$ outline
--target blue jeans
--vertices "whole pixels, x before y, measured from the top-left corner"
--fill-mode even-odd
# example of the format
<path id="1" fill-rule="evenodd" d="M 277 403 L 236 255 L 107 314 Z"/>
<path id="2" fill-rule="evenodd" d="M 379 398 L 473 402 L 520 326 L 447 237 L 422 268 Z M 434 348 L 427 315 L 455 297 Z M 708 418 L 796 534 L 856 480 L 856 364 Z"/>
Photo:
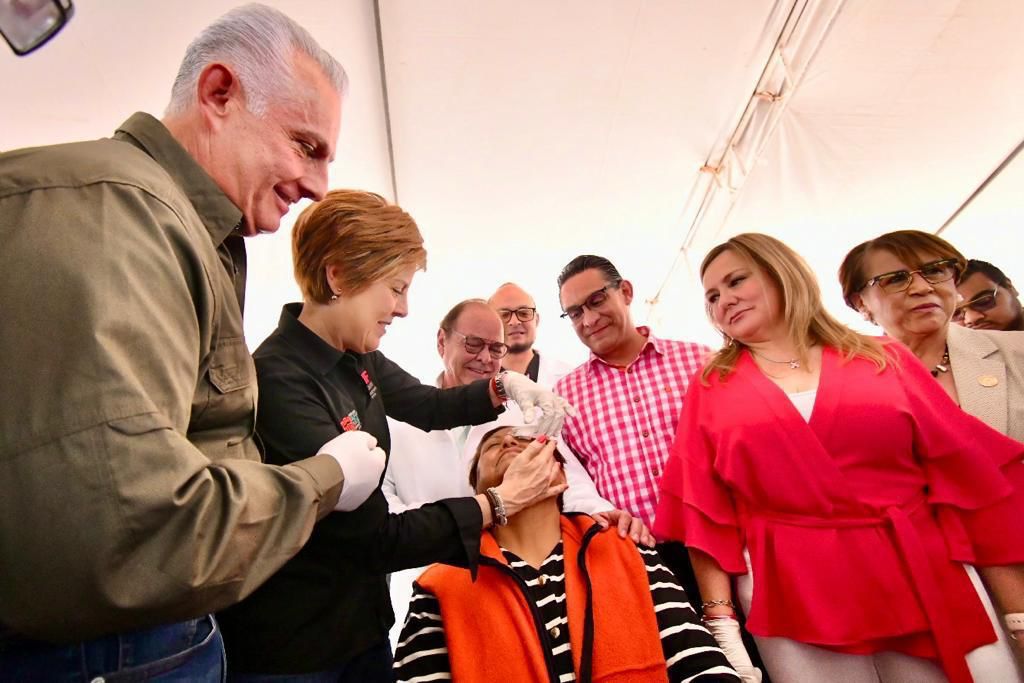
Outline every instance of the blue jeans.
<path id="1" fill-rule="evenodd" d="M 394 675 L 392 670 L 393 658 L 389 639 L 370 648 L 357 655 L 340 667 L 325 671 L 303 674 L 229 674 L 228 683 L 393 683 Z"/>
<path id="2" fill-rule="evenodd" d="M 126 683 L 139 681 L 221 683 L 225 675 L 225 657 L 222 636 L 212 615 L 196 619 L 132 632 L 116 634 L 68 645 L 58 645 L 11 635 L 0 638 L 0 681 L 73 681 L 86 683 L 99 679 L 108 683 Z"/>

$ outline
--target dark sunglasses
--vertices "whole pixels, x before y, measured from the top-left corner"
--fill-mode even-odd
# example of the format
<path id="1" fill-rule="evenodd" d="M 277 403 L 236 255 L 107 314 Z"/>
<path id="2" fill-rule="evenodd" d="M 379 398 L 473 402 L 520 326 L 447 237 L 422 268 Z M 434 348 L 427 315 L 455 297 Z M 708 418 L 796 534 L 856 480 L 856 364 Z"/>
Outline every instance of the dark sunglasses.
<path id="1" fill-rule="evenodd" d="M 458 335 L 463 338 L 463 345 L 467 352 L 474 355 L 478 354 L 486 347 L 490 355 L 494 359 L 499 359 L 508 354 L 508 346 L 504 343 L 493 341 L 489 341 L 479 337 L 470 335 L 466 335 L 456 330 L 452 330 L 453 333 Z"/>
<path id="2" fill-rule="evenodd" d="M 520 307 L 515 309 L 499 309 L 498 314 L 505 323 L 509 323 L 514 315 L 520 322 L 527 322 L 534 319 L 536 314 L 536 307 Z"/>
<path id="3" fill-rule="evenodd" d="M 997 302 L 998 285 L 990 291 L 985 291 L 980 293 L 970 300 L 959 305 L 955 308 L 952 319 L 956 322 L 961 322 L 965 319 L 967 308 L 980 313 L 988 311 L 995 307 Z"/>
<path id="4" fill-rule="evenodd" d="M 585 308 L 593 311 L 604 305 L 610 295 L 607 289 L 615 287 L 612 285 L 606 285 L 590 294 L 583 303 L 566 308 L 559 318 L 568 319 L 574 323 L 581 319 Z"/>
<path id="5" fill-rule="evenodd" d="M 930 284 L 937 284 L 954 279 L 959 274 L 959 267 L 956 259 L 944 259 L 922 265 L 918 270 L 901 270 L 877 275 L 868 280 L 861 289 L 876 285 L 883 291 L 887 293 L 895 293 L 907 290 L 911 286 L 914 274 L 920 274 L 923 279 Z"/>

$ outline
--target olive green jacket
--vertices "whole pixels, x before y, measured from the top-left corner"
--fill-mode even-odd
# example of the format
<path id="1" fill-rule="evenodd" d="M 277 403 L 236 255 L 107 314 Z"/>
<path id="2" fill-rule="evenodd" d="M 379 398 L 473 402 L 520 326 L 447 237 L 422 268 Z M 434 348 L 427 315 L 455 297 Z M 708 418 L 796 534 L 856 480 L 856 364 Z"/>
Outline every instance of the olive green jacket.
<path id="1" fill-rule="evenodd" d="M 328 455 L 281 467 L 262 465 L 254 439 L 256 385 L 253 364 L 243 337 L 241 306 L 245 275 L 244 244 L 232 230 L 241 224 L 241 213 L 161 123 L 146 114 L 134 114 L 111 139 L 13 151 L 0 155 L 0 578 L 0 630 L 63 642 L 193 617 L 231 605 L 255 589 L 303 545 L 317 519 L 332 510 L 341 488 L 342 472 Z"/>

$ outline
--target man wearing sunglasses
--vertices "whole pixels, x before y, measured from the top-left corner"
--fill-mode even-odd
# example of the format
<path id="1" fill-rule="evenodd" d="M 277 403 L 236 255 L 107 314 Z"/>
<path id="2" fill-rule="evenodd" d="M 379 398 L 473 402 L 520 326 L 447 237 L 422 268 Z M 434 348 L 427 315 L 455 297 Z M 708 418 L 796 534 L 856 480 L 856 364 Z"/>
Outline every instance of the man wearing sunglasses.
<path id="1" fill-rule="evenodd" d="M 1003 331 L 1024 331 L 1024 311 L 1017 291 L 1002 270 L 988 262 L 972 259 L 967 262 L 967 266 L 957 286 L 957 290 L 963 300 L 954 310 L 953 321 L 963 326 L 975 329 L 985 329 Z"/>
<path id="2" fill-rule="evenodd" d="M 524 290 L 516 284 L 510 282 L 502 285 L 493 293 L 488 302 L 498 313 L 504 324 L 505 340 L 509 347 L 508 353 L 501 363 L 504 368 L 527 375 L 532 380 L 544 386 L 551 386 L 570 371 L 571 367 L 559 360 L 546 355 L 542 356 L 534 347 L 538 325 L 540 320 L 534 299 Z"/>

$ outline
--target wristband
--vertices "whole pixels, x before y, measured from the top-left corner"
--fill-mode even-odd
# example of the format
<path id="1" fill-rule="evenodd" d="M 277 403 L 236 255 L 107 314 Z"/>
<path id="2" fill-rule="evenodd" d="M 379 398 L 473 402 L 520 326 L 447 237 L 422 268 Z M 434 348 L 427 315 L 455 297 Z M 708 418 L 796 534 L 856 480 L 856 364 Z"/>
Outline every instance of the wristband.
<path id="1" fill-rule="evenodd" d="M 491 505 L 494 524 L 497 526 L 506 526 L 508 522 L 505 506 L 500 494 L 495 487 L 487 488 L 485 493 Z"/>
<path id="2" fill-rule="evenodd" d="M 503 371 L 491 378 L 491 387 L 500 401 L 505 402 L 509 400 L 509 397 L 504 384 L 503 379 L 506 373 Z"/>
<path id="3" fill-rule="evenodd" d="M 712 622 L 718 620 L 729 620 L 738 621 L 734 615 L 705 615 L 700 619 L 705 623 Z"/>
<path id="4" fill-rule="evenodd" d="M 1009 613 L 1004 615 L 1004 621 L 1011 636 L 1014 640 L 1018 640 L 1017 633 L 1024 631 L 1024 612 L 1018 612 L 1014 613 Z"/>

